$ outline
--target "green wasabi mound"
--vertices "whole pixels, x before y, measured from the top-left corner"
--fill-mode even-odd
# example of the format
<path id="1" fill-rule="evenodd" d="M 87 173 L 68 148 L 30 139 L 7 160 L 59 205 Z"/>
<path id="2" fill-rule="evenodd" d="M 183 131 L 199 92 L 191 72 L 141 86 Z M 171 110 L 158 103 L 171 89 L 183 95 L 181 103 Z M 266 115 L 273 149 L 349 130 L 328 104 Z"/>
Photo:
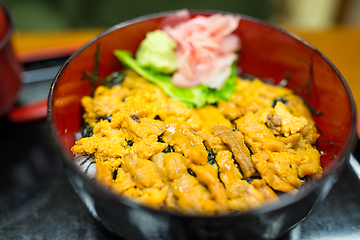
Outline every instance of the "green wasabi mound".
<path id="1" fill-rule="evenodd" d="M 158 29 L 154 31 L 146 33 L 146 38 L 142 41 L 136 53 L 136 60 L 141 66 L 146 68 L 150 68 L 160 73 L 168 74 L 172 74 L 177 70 L 176 63 L 176 56 L 174 50 L 176 47 L 176 42 L 171 38 L 163 31 Z"/>

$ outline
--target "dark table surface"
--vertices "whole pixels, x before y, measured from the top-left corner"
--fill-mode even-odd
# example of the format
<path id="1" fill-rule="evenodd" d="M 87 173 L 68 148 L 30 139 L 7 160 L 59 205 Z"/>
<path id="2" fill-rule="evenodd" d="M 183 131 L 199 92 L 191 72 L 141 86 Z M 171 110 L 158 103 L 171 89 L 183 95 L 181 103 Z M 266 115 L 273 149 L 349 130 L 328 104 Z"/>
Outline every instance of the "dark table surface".
<path id="1" fill-rule="evenodd" d="M 67 180 L 62 164 L 50 142 L 48 125 L 45 120 L 25 123 L 11 123 L 4 116 L 0 121 L 0 128 L 2 136 L 0 140 L 0 160 L 1 164 L 0 171 L 0 239 L 83 239 L 98 240 L 119 239 L 107 230 L 94 219 L 76 194 Z M 285 238 L 289 240 L 306 239 L 312 240 L 335 239 L 347 240 L 360 239 L 360 165 L 356 159 L 360 159 L 360 145 L 359 143 L 349 164 L 347 165 L 340 178 L 324 201 L 317 206 L 312 213 Z M 27 83 L 20 95 L 20 99 L 24 99 L 46 97 L 50 81 Z M 40 94 L 33 94 L 35 89 L 43 89 Z"/>

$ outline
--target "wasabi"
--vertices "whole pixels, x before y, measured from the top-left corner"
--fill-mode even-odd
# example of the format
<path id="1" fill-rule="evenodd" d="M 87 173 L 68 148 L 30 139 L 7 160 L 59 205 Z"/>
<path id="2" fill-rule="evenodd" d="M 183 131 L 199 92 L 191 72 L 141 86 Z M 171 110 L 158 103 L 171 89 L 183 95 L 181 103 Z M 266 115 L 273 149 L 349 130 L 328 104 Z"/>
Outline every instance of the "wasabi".
<path id="1" fill-rule="evenodd" d="M 174 51 L 177 45 L 176 42 L 163 31 L 158 29 L 154 31 L 147 33 L 146 38 L 142 41 L 136 54 L 136 61 L 143 67 L 152 69 L 160 73 L 168 74 L 172 74 L 177 70 L 176 61 L 176 55 Z"/>

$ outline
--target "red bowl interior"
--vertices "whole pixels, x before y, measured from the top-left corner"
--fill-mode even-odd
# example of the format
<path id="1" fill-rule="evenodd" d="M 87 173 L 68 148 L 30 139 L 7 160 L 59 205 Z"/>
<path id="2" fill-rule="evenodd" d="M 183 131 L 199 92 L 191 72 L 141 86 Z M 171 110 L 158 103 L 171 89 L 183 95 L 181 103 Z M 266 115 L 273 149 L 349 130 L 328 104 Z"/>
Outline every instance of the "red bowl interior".
<path id="1" fill-rule="evenodd" d="M 234 32 L 240 36 L 242 43 L 238 65 L 244 72 L 263 78 L 270 79 L 275 84 L 285 78 L 287 71 L 291 72 L 288 87 L 296 91 L 304 84 L 308 83 L 307 94 L 302 90 L 302 95 L 311 106 L 321 112 L 324 115 L 313 115 L 318 128 L 325 134 L 319 138 L 333 143 L 318 141 L 317 146 L 324 154 L 321 159 L 325 174 L 333 168 L 329 166 L 344 158 L 345 154 L 349 153 L 351 143 L 355 136 L 356 110 L 353 98 L 350 90 L 342 75 L 330 61 L 313 47 L 296 36 L 284 30 L 248 17 L 242 17 L 238 29 Z M 83 110 L 79 102 L 82 96 L 90 94 L 91 89 L 89 83 L 81 80 L 82 70 L 93 71 L 95 50 L 100 43 L 100 63 L 99 76 L 103 77 L 122 68 L 121 64 L 113 55 L 114 49 L 126 49 L 134 53 L 140 42 L 148 32 L 157 28 L 166 13 L 145 18 L 141 18 L 121 24 L 109 29 L 93 39 L 73 55 L 62 68 L 54 80 L 49 97 L 49 118 L 54 127 L 56 138 L 61 148 L 71 162 L 72 156 L 70 149 L 74 142 L 74 133 L 80 129 L 83 123 L 81 118 Z M 333 148 L 336 156 L 333 160 Z"/>

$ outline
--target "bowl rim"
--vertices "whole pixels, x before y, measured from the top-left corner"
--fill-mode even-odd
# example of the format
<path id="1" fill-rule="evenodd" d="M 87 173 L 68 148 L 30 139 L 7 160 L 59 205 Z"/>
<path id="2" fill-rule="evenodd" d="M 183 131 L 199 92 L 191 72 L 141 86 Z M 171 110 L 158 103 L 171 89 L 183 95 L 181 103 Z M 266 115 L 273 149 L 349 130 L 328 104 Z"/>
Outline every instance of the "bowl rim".
<path id="1" fill-rule="evenodd" d="M 50 128 L 50 137 L 53 144 L 60 155 L 65 166 L 73 170 L 80 175 L 83 180 L 88 182 L 92 185 L 99 191 L 126 206 L 135 209 L 140 209 L 159 214 L 164 214 L 170 216 L 186 218 L 209 219 L 240 218 L 245 218 L 249 216 L 259 216 L 263 214 L 272 212 L 290 205 L 294 204 L 312 193 L 319 186 L 332 176 L 343 169 L 342 168 L 349 160 L 350 154 L 353 149 L 353 142 L 356 141 L 356 132 L 357 112 L 353 95 L 349 86 L 345 79 L 337 68 L 326 56 L 305 40 L 293 33 L 269 22 L 247 15 L 226 11 L 202 9 L 189 9 L 189 12 L 196 15 L 201 14 L 225 13 L 234 15 L 246 20 L 277 30 L 295 39 L 317 53 L 332 69 L 338 77 L 346 90 L 352 112 L 350 117 L 352 121 L 347 138 L 343 146 L 338 155 L 327 167 L 327 170 L 320 179 L 309 185 L 303 191 L 299 191 L 294 197 L 289 194 L 284 194 L 279 202 L 269 204 L 257 209 L 235 214 L 206 216 L 208 215 L 189 215 L 181 213 L 155 209 L 136 203 L 133 201 L 122 197 L 107 189 L 95 181 L 86 176 L 73 162 L 73 156 L 70 155 L 57 137 L 57 132 L 53 121 L 52 108 L 53 110 L 54 95 L 58 81 L 61 77 L 63 72 L 75 57 L 84 49 L 91 44 L 105 35 L 124 27 L 146 20 L 155 19 L 161 17 L 165 17 L 175 13 L 180 10 L 163 11 L 140 16 L 117 24 L 101 32 L 91 39 L 69 57 L 59 70 L 51 84 L 48 97 L 47 112 L 47 122 Z"/>
<path id="2" fill-rule="evenodd" d="M 3 39 L 0 40 L 0 50 L 9 42 L 13 33 L 15 25 L 14 22 L 14 17 L 7 7 L 4 4 L 0 3 L 0 12 L 2 11 L 5 17 L 8 22 L 8 29 Z"/>

